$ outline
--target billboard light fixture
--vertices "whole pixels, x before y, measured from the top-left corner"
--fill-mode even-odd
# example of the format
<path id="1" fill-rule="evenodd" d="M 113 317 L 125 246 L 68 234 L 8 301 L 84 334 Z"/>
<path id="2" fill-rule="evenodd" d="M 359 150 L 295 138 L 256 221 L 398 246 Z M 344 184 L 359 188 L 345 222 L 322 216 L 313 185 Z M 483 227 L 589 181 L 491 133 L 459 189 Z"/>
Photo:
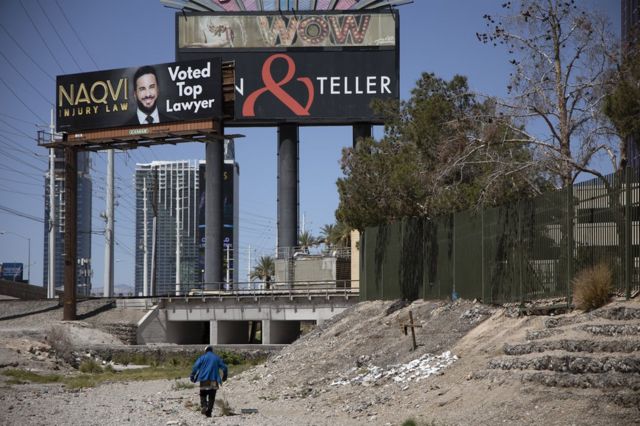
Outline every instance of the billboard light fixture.
<path id="1" fill-rule="evenodd" d="M 284 3 L 280 0 L 271 1 L 266 3 L 262 0 L 257 0 L 246 2 L 243 0 L 160 0 L 160 3 L 167 7 L 188 12 L 227 12 L 229 13 L 251 11 L 255 12 L 264 11 L 321 11 L 326 10 L 330 11 L 335 10 L 370 10 L 401 6 L 406 4 L 413 3 L 414 0 L 357 0 L 354 2 L 344 2 L 341 0 L 332 0 L 325 6 L 319 8 L 317 0 L 299 1 L 301 0 L 285 0 Z"/>

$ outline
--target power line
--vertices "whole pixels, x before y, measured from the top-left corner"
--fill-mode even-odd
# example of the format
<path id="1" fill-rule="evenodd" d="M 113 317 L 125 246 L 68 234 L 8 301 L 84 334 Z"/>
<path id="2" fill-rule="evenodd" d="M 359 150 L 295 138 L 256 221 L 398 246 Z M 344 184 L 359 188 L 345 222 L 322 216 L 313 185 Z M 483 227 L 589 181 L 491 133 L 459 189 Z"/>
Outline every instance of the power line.
<path id="1" fill-rule="evenodd" d="M 29 124 L 35 126 L 37 126 L 37 123 L 35 123 L 16 117 L 12 116 L 8 114 L 0 112 L 0 115 L 10 118 L 14 120 L 24 122 L 22 123 Z"/>
<path id="2" fill-rule="evenodd" d="M 18 170 L 4 164 L 0 164 L 0 169 L 5 169 L 18 174 L 24 177 L 32 179 L 38 182 L 41 182 L 39 178 L 34 177 L 34 174 L 27 173 L 26 174 L 24 170 Z"/>
<path id="3" fill-rule="evenodd" d="M 32 62 L 36 67 L 46 75 L 54 82 L 55 82 L 55 78 L 40 66 L 31 56 L 18 42 L 4 26 L 0 22 L 0 28 L 2 28 L 9 38 L 13 39 L 12 40 L 16 45 Z"/>
<path id="4" fill-rule="evenodd" d="M 58 31 L 49 18 L 48 14 L 47 14 L 39 0 L 35 3 L 37 3 L 45 17 L 48 22 L 53 29 L 58 38 L 71 57 L 76 66 L 77 66 L 78 70 L 82 71 L 82 68 L 76 60 L 74 56 L 63 39 Z"/>
<path id="5" fill-rule="evenodd" d="M 10 144 L 13 146 L 5 146 L 5 148 L 14 151 L 20 152 L 27 155 L 27 156 L 35 158 L 45 163 L 48 162 L 43 158 L 47 155 L 36 153 L 27 149 L 23 148 L 23 146 L 10 139 L 1 133 L 0 134 L 0 142 L 6 141 L 5 144 Z"/>
<path id="6" fill-rule="evenodd" d="M 24 132 L 20 129 L 7 122 L 7 121 L 1 118 L 0 117 L 0 122 L 2 122 L 14 130 L 15 130 L 24 136 L 32 140 L 37 140 L 26 133 Z"/>
<path id="7" fill-rule="evenodd" d="M 36 139 L 28 136 L 25 136 L 24 132 L 20 131 L 22 133 L 13 132 L 3 129 L 1 131 L 3 135 L 17 136 L 22 138 L 26 138 L 31 140 L 32 141 L 36 141 Z"/>
<path id="8" fill-rule="evenodd" d="M 47 99 L 45 95 L 38 89 L 28 80 L 24 77 L 23 73 L 21 73 L 9 59 L 0 51 L 0 54 L 5 60 L 14 70 L 28 85 L 50 105 L 53 105 L 53 103 Z"/>
<path id="9" fill-rule="evenodd" d="M 42 187 L 42 183 L 34 183 L 26 182 L 18 180 L 11 179 L 4 177 L 2 178 L 2 182 L 8 182 L 15 183 L 23 185 L 33 186 Z"/>
<path id="10" fill-rule="evenodd" d="M 275 218 L 257 214 L 248 212 L 243 210 L 241 210 L 240 213 L 244 215 L 252 216 L 257 218 L 264 219 L 270 221 L 275 222 Z"/>
<path id="11" fill-rule="evenodd" d="M 9 158 L 10 158 L 15 161 L 33 169 L 40 172 L 43 172 L 43 170 L 32 164 L 28 163 L 20 158 L 15 156 L 12 154 L 5 152 L 3 151 L 5 150 L 0 149 L 0 152 L 4 152 L 4 155 Z"/>
<path id="12" fill-rule="evenodd" d="M 44 223 L 43 219 L 14 209 L 4 206 L 0 205 L 0 210 L 4 211 L 11 214 L 30 220 L 42 223 Z"/>
<path id="13" fill-rule="evenodd" d="M 0 80 L 7 88 L 22 104 L 26 108 L 44 124 L 47 122 L 43 119 L 26 104 L 0 76 Z"/>
<path id="14" fill-rule="evenodd" d="M 82 40 L 82 37 L 79 36 L 75 29 L 66 15 L 63 9 L 60 5 L 58 1 L 59 0 L 55 0 L 55 2 L 62 15 L 67 23 L 68 26 L 73 32 L 83 48 L 91 60 L 97 71 L 99 68 L 96 62 L 93 57 L 90 53 L 85 45 Z"/>
<path id="15" fill-rule="evenodd" d="M 51 56 L 59 67 L 62 72 L 65 73 L 64 69 L 63 68 L 53 53 L 46 40 L 33 20 L 27 9 L 24 5 L 22 1 L 19 1 L 20 4 L 32 25 L 40 37 L 40 38 L 49 52 Z"/>
<path id="16" fill-rule="evenodd" d="M 8 192 L 12 195 L 16 194 L 18 195 L 22 195 L 32 197 L 44 198 L 44 194 L 40 193 L 40 194 L 29 192 L 18 191 L 13 188 L 9 188 L 5 186 L 1 185 L 0 186 L 0 191 L 4 191 Z"/>
<path id="17" fill-rule="evenodd" d="M 114 238 L 115 244 L 120 247 L 121 247 L 131 255 L 133 256 L 134 254 L 132 250 L 128 247 L 120 242 L 118 239 Z"/>

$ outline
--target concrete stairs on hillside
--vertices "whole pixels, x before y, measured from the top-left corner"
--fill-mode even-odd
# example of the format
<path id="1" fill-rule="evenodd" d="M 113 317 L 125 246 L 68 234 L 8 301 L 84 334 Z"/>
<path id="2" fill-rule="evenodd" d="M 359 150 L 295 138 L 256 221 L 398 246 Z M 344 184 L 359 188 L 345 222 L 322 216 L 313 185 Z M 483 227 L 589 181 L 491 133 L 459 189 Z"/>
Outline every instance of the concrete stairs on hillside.
<path id="1" fill-rule="evenodd" d="M 548 318 L 542 330 L 528 330 L 526 342 L 506 344 L 503 349 L 504 355 L 491 360 L 488 365 L 488 369 L 474 374 L 474 378 L 500 380 L 500 376 L 518 377 L 521 381 L 536 383 L 551 387 L 570 388 L 598 388 L 605 391 L 613 402 L 626 406 L 633 406 L 640 403 L 640 307 L 617 306 L 609 308 L 605 307 L 590 313 L 572 316 L 568 315 Z"/>
<path id="2" fill-rule="evenodd" d="M 138 327 L 137 324 L 119 323 L 109 323 L 100 326 L 104 331 L 113 335 L 121 340 L 124 344 L 129 345 L 137 345 L 137 331 Z"/>

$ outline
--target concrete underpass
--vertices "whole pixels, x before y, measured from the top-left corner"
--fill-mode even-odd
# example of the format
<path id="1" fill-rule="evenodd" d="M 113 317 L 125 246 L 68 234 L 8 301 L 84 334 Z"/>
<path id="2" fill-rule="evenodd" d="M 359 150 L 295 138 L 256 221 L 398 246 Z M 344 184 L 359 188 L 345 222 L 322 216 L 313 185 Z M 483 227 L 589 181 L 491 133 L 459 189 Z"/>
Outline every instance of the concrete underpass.
<path id="1" fill-rule="evenodd" d="M 302 324 L 319 324 L 358 302 L 358 297 L 330 297 L 326 295 L 308 295 L 304 297 L 293 297 L 287 294 L 281 297 L 214 297 L 208 298 L 194 297 L 159 299 L 156 304 L 138 324 L 137 338 L 138 344 L 159 343 L 192 344 L 237 345 L 261 343 L 265 345 L 293 343 L 300 335 Z"/>

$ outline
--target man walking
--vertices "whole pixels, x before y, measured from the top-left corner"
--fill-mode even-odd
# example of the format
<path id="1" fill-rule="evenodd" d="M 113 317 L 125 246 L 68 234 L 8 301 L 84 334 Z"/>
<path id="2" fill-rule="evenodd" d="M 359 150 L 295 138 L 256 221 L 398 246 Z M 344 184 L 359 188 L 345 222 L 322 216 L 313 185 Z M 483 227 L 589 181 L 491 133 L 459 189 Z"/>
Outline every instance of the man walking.
<path id="1" fill-rule="evenodd" d="M 209 344 L 205 349 L 205 353 L 197 359 L 192 369 L 190 380 L 195 383 L 197 380 L 200 384 L 200 391 L 201 413 L 208 417 L 212 416 L 216 393 L 223 382 L 227 380 L 228 372 L 227 367 L 221 358 L 213 352 L 213 347 Z M 222 377 L 218 373 L 222 369 Z"/>

